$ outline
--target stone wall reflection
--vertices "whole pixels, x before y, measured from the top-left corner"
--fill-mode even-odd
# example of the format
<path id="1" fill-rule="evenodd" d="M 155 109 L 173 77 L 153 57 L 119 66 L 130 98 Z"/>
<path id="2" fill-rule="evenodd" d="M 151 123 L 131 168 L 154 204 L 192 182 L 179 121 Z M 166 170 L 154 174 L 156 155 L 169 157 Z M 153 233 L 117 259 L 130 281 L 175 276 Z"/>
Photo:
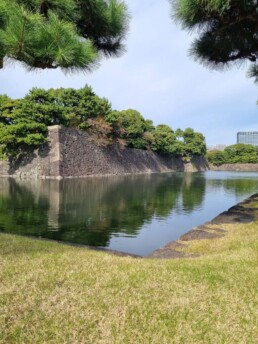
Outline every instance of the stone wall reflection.
<path id="1" fill-rule="evenodd" d="M 205 174 L 191 174 L 175 173 L 173 174 L 159 174 L 120 176 L 96 177 L 81 179 L 45 180 L 26 180 L 0 179 L 0 230 L 13 233 L 45 237 L 52 239 L 94 246 L 107 246 L 112 235 L 117 234 L 129 236 L 136 236 L 144 225 L 150 223 L 154 217 L 165 220 L 175 209 L 175 213 L 179 211 L 190 212 L 202 204 L 206 189 Z"/>

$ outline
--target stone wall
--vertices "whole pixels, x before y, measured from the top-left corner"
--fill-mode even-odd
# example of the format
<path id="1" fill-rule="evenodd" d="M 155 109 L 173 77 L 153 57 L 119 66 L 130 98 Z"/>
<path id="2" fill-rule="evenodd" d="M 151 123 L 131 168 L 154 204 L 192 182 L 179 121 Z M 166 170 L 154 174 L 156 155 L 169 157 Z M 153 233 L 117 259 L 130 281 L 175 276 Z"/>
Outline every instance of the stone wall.
<path id="1" fill-rule="evenodd" d="M 60 156 L 59 133 L 60 126 L 53 126 L 49 127 L 48 138 L 48 143 L 36 150 L 28 152 L 26 152 L 26 155 L 18 157 L 17 159 L 10 159 L 7 161 L 0 161 L 0 176 L 11 176 L 24 178 L 29 177 L 29 178 L 33 177 L 37 178 L 42 177 L 60 177 Z"/>
<path id="2" fill-rule="evenodd" d="M 215 171 L 227 171 L 252 172 L 258 172 L 258 164 L 225 164 L 218 166 L 214 166 L 216 165 L 209 164 L 209 169 Z"/>
<path id="3" fill-rule="evenodd" d="M 94 175 L 137 173 L 166 172 L 172 171 L 179 172 L 186 172 L 203 171 L 208 169 L 208 165 L 205 159 L 200 157 L 196 157 L 189 163 L 184 163 L 182 160 L 171 155 L 162 155 L 149 151 L 127 148 L 115 144 L 107 147 L 100 147 L 92 141 L 88 133 L 60 126 L 53 126 L 49 128 L 48 143 L 39 149 L 28 153 L 26 156 L 15 160 L 3 161 L 0 162 L 0 175 L 2 176 L 46 178 L 80 177 Z"/>

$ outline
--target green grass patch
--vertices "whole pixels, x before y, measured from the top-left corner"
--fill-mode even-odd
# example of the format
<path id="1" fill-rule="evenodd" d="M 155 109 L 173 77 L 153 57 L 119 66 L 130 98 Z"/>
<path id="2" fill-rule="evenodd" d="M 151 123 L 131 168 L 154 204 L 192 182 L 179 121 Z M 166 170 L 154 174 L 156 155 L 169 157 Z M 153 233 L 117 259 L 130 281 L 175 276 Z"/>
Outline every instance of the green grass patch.
<path id="1" fill-rule="evenodd" d="M 0 343 L 160 343 L 257 343 L 258 331 L 258 223 L 229 225 L 222 226 L 227 232 L 225 237 L 213 240 L 203 240 L 190 242 L 188 252 L 203 254 L 199 258 L 168 260 L 134 259 L 129 257 L 120 257 L 101 252 L 49 242 L 4 234 L 0 234 Z"/>

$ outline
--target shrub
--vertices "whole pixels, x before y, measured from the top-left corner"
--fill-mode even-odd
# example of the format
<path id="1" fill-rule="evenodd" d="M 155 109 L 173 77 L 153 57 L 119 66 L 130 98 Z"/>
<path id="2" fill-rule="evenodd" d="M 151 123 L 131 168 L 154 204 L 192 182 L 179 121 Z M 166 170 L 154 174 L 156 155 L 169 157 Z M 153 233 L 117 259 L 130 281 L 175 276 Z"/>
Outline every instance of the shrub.
<path id="1" fill-rule="evenodd" d="M 218 166 L 223 164 L 226 163 L 226 159 L 225 155 L 223 151 L 215 150 L 213 151 L 209 151 L 207 154 L 207 158 L 209 162 L 213 164 Z"/>

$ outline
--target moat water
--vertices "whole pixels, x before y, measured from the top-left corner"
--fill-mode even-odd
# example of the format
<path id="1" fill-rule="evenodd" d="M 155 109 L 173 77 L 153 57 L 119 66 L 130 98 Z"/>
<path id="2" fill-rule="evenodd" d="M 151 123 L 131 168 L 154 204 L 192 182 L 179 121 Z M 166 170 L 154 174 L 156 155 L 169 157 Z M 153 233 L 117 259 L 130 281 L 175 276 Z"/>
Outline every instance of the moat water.
<path id="1" fill-rule="evenodd" d="M 0 179 L 0 231 L 15 234 L 45 238 L 72 243 L 102 247 L 144 256 L 172 240 L 176 240 L 181 235 L 196 226 L 210 220 L 220 213 L 258 191 L 258 173 L 236 172 L 206 172 L 204 173 L 170 173 L 120 176 L 92 177 L 82 179 L 48 180 L 30 180 Z"/>

